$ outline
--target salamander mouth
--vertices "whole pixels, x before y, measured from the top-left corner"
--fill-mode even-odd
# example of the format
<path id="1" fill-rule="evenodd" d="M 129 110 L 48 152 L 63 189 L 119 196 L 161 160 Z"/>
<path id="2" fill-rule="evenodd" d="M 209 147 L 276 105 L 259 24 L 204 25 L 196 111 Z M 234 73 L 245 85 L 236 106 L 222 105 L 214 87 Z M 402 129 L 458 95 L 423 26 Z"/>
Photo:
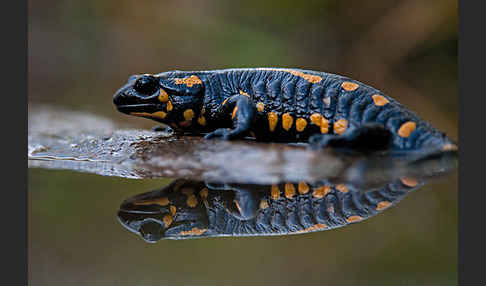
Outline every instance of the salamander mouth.
<path id="1" fill-rule="evenodd" d="M 135 112 L 142 112 L 153 113 L 162 110 L 162 106 L 159 104 L 155 104 L 148 103 L 144 104 L 136 104 L 118 105 L 116 106 L 117 110 L 123 113 L 128 114 Z"/>
<path id="2" fill-rule="evenodd" d="M 160 94 L 160 90 L 156 90 L 156 91 L 150 94 L 141 94 L 135 90 L 132 83 L 128 83 L 117 91 L 113 97 L 113 102 L 117 109 L 119 111 L 126 114 L 137 112 L 153 113 L 159 111 L 161 111 L 164 107 L 159 100 L 158 97 Z"/>

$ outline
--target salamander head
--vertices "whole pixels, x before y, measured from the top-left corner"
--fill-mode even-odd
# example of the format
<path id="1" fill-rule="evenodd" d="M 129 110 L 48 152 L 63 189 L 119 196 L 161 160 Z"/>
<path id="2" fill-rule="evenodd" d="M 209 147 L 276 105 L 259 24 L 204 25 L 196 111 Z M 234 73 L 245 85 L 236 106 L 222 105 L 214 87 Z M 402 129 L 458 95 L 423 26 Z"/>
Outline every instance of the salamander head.
<path id="1" fill-rule="evenodd" d="M 119 111 L 126 114 L 148 118 L 166 124 L 183 128 L 191 125 L 192 122 L 200 112 L 202 108 L 204 92 L 204 87 L 202 82 L 197 75 L 184 72 L 169 72 L 156 75 L 145 74 L 141 75 L 135 75 L 130 77 L 127 84 L 120 88 L 115 94 L 113 98 L 113 102 Z"/>
<path id="2" fill-rule="evenodd" d="M 118 220 L 124 227 L 140 236 L 147 242 L 156 242 L 162 239 L 180 239 L 205 237 L 218 235 L 224 232 L 226 224 L 235 225 L 255 218 L 258 208 L 254 202 L 259 200 L 260 191 L 240 190 L 234 187 L 235 191 L 222 184 L 216 189 L 212 188 L 217 184 L 208 184 L 204 182 L 182 179 L 178 179 L 162 189 L 137 195 L 127 199 L 122 203 L 118 212 Z"/>
<path id="3" fill-rule="evenodd" d="M 201 187 L 198 182 L 186 180 L 177 180 L 161 190 L 140 194 L 127 199 L 122 203 L 118 212 L 118 219 L 125 228 L 141 236 L 145 241 L 153 243 L 161 239 L 180 239 L 196 237 L 202 237 L 208 235 L 209 221 L 204 200 L 197 191 Z"/>

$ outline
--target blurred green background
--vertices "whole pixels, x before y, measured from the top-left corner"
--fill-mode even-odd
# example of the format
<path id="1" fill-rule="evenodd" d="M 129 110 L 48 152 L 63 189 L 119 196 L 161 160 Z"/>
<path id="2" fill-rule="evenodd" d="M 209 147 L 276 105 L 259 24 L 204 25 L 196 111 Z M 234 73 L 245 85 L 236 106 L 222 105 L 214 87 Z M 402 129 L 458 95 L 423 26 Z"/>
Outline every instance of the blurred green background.
<path id="1" fill-rule="evenodd" d="M 454 139 L 457 139 L 457 1 L 442 0 L 306 1 L 193 1 L 29 0 L 29 105 L 48 104 L 86 111 L 145 128 L 153 126 L 153 122 L 121 115 L 112 106 L 112 95 L 133 73 L 159 73 L 171 69 L 190 70 L 267 66 L 312 69 L 345 75 L 376 87 L 396 99 Z M 130 180 L 69 172 L 29 169 L 29 273 L 31 285 L 195 285 L 231 284 L 236 285 L 286 285 L 324 283 L 341 285 L 457 285 L 457 174 L 415 191 L 397 206 L 370 220 L 341 229 L 297 236 L 262 238 L 228 238 L 179 241 L 162 241 L 153 245 L 146 243 L 120 226 L 116 219 L 116 212 L 121 201 L 127 197 L 164 186 L 169 180 Z"/>

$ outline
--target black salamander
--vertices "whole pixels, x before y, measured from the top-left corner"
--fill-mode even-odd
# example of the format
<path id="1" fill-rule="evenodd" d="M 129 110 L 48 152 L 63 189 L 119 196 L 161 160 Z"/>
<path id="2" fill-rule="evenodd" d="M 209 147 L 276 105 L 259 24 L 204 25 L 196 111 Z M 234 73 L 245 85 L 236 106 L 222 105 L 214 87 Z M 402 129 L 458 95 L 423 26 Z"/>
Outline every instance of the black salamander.
<path id="1" fill-rule="evenodd" d="M 412 191 L 424 184 L 416 179 L 403 177 L 392 181 L 379 188 L 364 191 L 347 184 L 333 184 L 323 180 L 312 184 L 304 182 L 269 185 L 220 185 L 182 179 L 178 179 L 164 188 L 132 197 L 122 203 L 118 212 L 118 219 L 125 228 L 139 235 L 147 242 L 155 242 L 161 239 L 181 239 L 207 237 L 236 236 L 262 236 L 300 234 L 333 229 L 362 221 L 375 215 L 395 204 Z"/>
<path id="2" fill-rule="evenodd" d="M 328 73 L 297 69 L 277 68 L 249 68 L 206 71 L 172 71 L 155 74 L 136 75 L 129 78 L 128 83 L 116 92 L 113 101 L 119 111 L 131 115 L 149 118 L 170 126 L 177 131 L 193 134 L 204 134 L 207 139 L 216 138 L 225 140 L 252 137 L 260 141 L 283 142 L 308 142 L 315 147 L 340 147 L 361 150 L 423 151 L 427 150 L 442 151 L 455 151 L 458 147 L 445 134 L 437 130 L 393 99 L 374 88 L 346 77 Z"/>

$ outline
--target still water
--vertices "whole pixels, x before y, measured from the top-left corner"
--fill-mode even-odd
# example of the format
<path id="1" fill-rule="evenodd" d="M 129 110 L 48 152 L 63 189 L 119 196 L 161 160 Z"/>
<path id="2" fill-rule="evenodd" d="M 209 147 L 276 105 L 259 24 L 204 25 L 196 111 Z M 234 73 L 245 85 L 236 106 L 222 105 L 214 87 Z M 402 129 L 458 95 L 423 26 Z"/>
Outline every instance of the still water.
<path id="1" fill-rule="evenodd" d="M 171 179 L 153 179 L 135 180 L 66 171 L 37 169 L 29 169 L 29 269 L 30 281 L 37 285 L 210 285 L 221 284 L 244 285 L 286 285 L 324 283 L 336 283 L 340 285 L 391 285 L 456 285 L 457 278 L 457 174 L 453 173 L 444 178 L 437 179 L 408 194 L 397 204 L 366 220 L 336 229 L 302 234 L 278 236 L 235 237 L 223 237 L 181 240 L 161 240 L 154 244 L 147 243 L 138 235 L 129 231 L 120 223 L 119 212 L 125 201 L 139 194 L 162 189 L 170 184 Z"/>
<path id="2" fill-rule="evenodd" d="M 252 142 L 210 142 L 195 138 L 175 138 L 167 134 L 121 127 L 106 119 L 82 112 L 46 109 L 29 112 L 29 279 L 31 285 L 308 285 L 328 283 L 337 285 L 457 285 L 457 188 L 456 157 L 443 156 L 417 161 L 413 154 L 394 156 L 344 156 L 330 152 L 311 151 L 302 146 L 259 144 Z"/>

